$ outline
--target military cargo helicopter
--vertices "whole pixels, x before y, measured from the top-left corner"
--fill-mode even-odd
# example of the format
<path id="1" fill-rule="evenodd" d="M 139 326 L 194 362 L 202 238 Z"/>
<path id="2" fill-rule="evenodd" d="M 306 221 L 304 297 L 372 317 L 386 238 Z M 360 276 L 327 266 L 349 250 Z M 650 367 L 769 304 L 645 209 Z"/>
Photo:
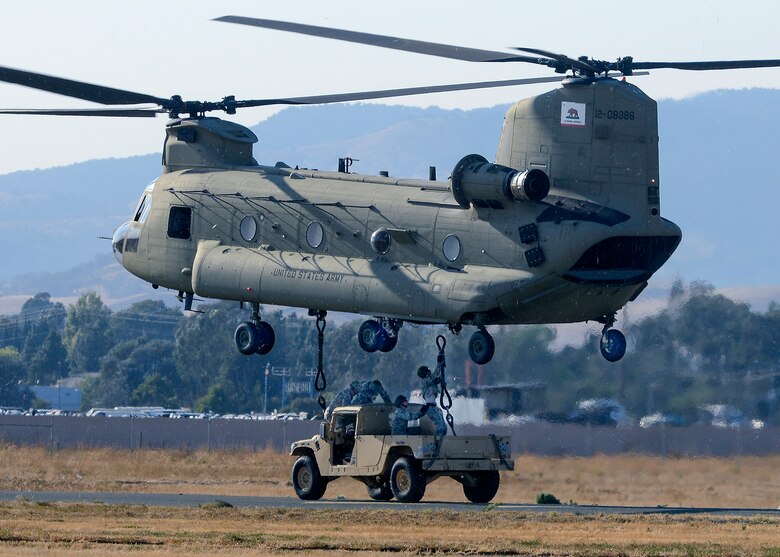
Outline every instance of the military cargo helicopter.
<path id="1" fill-rule="evenodd" d="M 780 66 L 780 60 L 684 62 L 636 62 L 629 56 L 610 63 L 583 57 L 577 59 L 537 49 L 520 48 L 504 53 L 277 21 L 226 16 L 217 21 L 299 33 L 473 62 L 521 62 L 551 67 L 559 76 L 291 98 L 238 100 L 231 96 L 215 102 L 185 101 L 179 96 L 164 98 L 0 66 L 0 80 L 107 105 L 101 109 L 4 109 L 0 113 L 94 116 L 145 117 L 169 114 L 162 156 L 163 173 L 145 189 L 131 219 L 114 230 L 113 253 L 128 271 L 153 285 L 176 290 L 189 311 L 196 296 L 250 303 L 250 319 L 237 327 L 234 338 L 241 354 L 267 354 L 276 342 L 273 328 L 260 316 L 260 303 L 309 309 L 313 316 L 333 310 L 367 315 L 358 332 L 358 344 L 368 352 L 393 350 L 403 323 L 447 325 L 455 335 L 465 326 L 476 327 L 468 343 L 469 356 L 477 364 L 489 363 L 496 347 L 487 325 L 596 321 L 603 324 L 600 351 L 608 361 L 620 361 L 626 350 L 625 336 L 614 327 L 616 312 L 640 295 L 652 275 L 666 262 L 681 241 L 681 228 L 661 216 L 656 102 L 624 78 L 651 69 L 714 70 Z M 447 182 L 351 174 L 345 166 L 334 172 L 256 163 L 251 150 L 257 138 L 249 128 L 205 114 L 266 105 L 318 104 L 544 82 L 562 82 L 556 90 L 517 102 L 507 112 L 495 163 L 473 153 L 456 163 Z"/>

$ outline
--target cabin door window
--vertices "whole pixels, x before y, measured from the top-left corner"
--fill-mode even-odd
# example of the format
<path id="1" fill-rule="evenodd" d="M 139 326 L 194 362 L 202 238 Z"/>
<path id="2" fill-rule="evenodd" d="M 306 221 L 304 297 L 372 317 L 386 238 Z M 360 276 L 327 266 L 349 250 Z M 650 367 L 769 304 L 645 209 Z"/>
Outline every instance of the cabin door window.
<path id="1" fill-rule="evenodd" d="M 191 208 L 187 207 L 174 206 L 170 209 L 167 233 L 170 238 L 189 239 L 191 235 Z"/>

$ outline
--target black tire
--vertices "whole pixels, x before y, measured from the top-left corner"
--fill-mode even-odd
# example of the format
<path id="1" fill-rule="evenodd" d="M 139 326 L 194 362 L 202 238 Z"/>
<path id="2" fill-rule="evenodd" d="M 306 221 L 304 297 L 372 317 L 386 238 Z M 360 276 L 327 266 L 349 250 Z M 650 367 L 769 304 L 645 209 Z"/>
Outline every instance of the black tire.
<path id="1" fill-rule="evenodd" d="M 390 487 L 394 496 L 399 502 L 406 503 L 416 503 L 420 501 L 424 495 L 426 487 L 426 482 L 424 474 L 417 460 L 412 457 L 401 457 L 396 460 L 391 469 L 390 476 Z"/>
<path id="2" fill-rule="evenodd" d="M 600 350 L 603 357 L 610 362 L 616 362 L 623 358 L 625 354 L 627 345 L 625 337 L 622 332 L 616 329 L 609 329 L 602 334 L 600 342 Z"/>
<path id="3" fill-rule="evenodd" d="M 381 335 L 383 341 L 380 347 L 379 346 L 379 351 L 386 353 L 392 351 L 398 343 L 398 336 L 397 332 L 396 335 L 391 337 L 383 330 Z"/>
<path id="4" fill-rule="evenodd" d="M 303 500 L 318 500 L 324 495 L 327 485 L 327 480 L 321 476 L 317 464 L 313 457 L 305 455 L 297 459 L 292 468 L 292 483 L 295 491 L 299 498 Z"/>
<path id="5" fill-rule="evenodd" d="M 275 332 L 271 325 L 267 322 L 261 321 L 256 327 L 258 331 L 258 345 L 256 352 L 261 355 L 267 354 L 273 349 L 275 342 Z"/>
<path id="6" fill-rule="evenodd" d="M 490 502 L 495 496 L 498 490 L 500 483 L 500 476 L 498 471 L 494 470 L 490 471 L 481 471 L 470 473 L 474 483 L 464 482 L 463 487 L 464 494 L 471 503 L 484 504 Z"/>
<path id="7" fill-rule="evenodd" d="M 371 499 L 378 501 L 390 501 L 394 496 L 389 484 L 386 480 L 381 483 L 374 485 L 368 485 L 367 488 L 368 494 Z"/>
<path id="8" fill-rule="evenodd" d="M 361 348 L 365 351 L 370 353 L 375 352 L 383 345 L 386 335 L 380 323 L 375 320 L 366 320 L 361 325 L 358 332 L 358 341 Z"/>
<path id="9" fill-rule="evenodd" d="M 258 350 L 259 332 L 254 323 L 250 322 L 242 322 L 237 327 L 234 334 L 234 338 L 238 351 L 244 355 L 252 355 Z"/>
<path id="10" fill-rule="evenodd" d="M 495 351 L 495 343 L 492 336 L 485 329 L 478 329 L 471 337 L 468 344 L 468 351 L 470 359 L 475 363 L 479 365 L 486 364 L 491 361 Z"/>

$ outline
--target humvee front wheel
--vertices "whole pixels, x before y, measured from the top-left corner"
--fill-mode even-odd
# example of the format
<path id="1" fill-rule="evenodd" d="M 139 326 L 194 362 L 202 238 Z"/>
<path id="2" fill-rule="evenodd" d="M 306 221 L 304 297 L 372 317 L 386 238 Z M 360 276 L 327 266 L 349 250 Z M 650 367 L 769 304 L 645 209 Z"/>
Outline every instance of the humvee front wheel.
<path id="1" fill-rule="evenodd" d="M 324 495 L 327 485 L 327 480 L 321 476 L 315 460 L 311 456 L 305 455 L 298 458 L 294 464 L 292 470 L 292 483 L 295 491 L 299 498 L 303 500 L 318 500 Z"/>
<path id="2" fill-rule="evenodd" d="M 498 491 L 500 480 L 499 472 L 495 470 L 489 471 L 479 471 L 470 473 L 471 482 L 468 477 L 464 479 L 463 488 L 464 494 L 470 502 L 482 504 L 490 502 L 494 497 Z"/>
<path id="3" fill-rule="evenodd" d="M 408 503 L 415 503 L 420 501 L 424 495 L 426 486 L 426 480 L 418 462 L 413 457 L 401 457 L 396 460 L 391 469 L 390 478 L 390 487 L 393 494 L 399 502 Z"/>

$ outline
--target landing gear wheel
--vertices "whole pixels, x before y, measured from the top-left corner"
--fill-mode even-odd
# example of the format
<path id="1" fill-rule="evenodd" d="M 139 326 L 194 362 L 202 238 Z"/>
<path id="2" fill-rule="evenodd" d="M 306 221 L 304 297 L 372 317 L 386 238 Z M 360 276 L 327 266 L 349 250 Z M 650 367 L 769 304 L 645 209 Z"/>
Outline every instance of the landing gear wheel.
<path id="1" fill-rule="evenodd" d="M 385 480 L 380 483 L 373 485 L 368 485 L 367 488 L 368 494 L 371 499 L 378 501 L 390 501 L 394 496 L 394 495 L 387 480 Z"/>
<path id="2" fill-rule="evenodd" d="M 234 334 L 234 339 L 238 350 L 241 354 L 248 355 L 252 355 L 258 350 L 260 337 L 260 333 L 256 325 L 251 322 L 242 322 L 237 327 Z"/>
<path id="3" fill-rule="evenodd" d="M 470 359 L 475 363 L 479 365 L 486 364 L 491 361 L 495 351 L 495 343 L 491 335 L 484 329 L 478 329 L 471 337 L 468 344 L 468 351 Z"/>
<path id="4" fill-rule="evenodd" d="M 275 342 L 275 333 L 271 325 L 266 322 L 262 321 L 256 325 L 258 333 L 258 345 L 255 352 L 262 355 L 268 354 L 273 349 Z"/>
<path id="5" fill-rule="evenodd" d="M 386 331 L 383 330 L 381 335 L 384 341 L 380 347 L 379 346 L 379 351 L 386 353 L 392 351 L 398 343 L 398 335 L 392 336 L 388 335 Z"/>
<path id="6" fill-rule="evenodd" d="M 358 332 L 358 341 L 361 348 L 367 352 L 374 352 L 381 349 L 387 336 L 379 322 L 375 320 L 366 320 L 361 325 Z"/>
<path id="7" fill-rule="evenodd" d="M 471 473 L 472 482 L 464 481 L 463 488 L 464 494 L 471 503 L 483 504 L 490 502 L 495 496 L 498 490 L 500 482 L 499 472 L 495 470 L 490 471 L 479 471 Z"/>
<path id="8" fill-rule="evenodd" d="M 616 329 L 608 329 L 602 333 L 600 344 L 600 350 L 603 357 L 610 362 L 616 362 L 623 358 L 626 350 L 626 339 L 622 332 Z"/>
<path id="9" fill-rule="evenodd" d="M 295 491 L 299 498 L 303 500 L 318 500 L 324 495 L 327 485 L 327 480 L 321 476 L 315 460 L 311 456 L 305 455 L 298 458 L 294 464 L 292 470 L 292 483 Z"/>
<path id="10" fill-rule="evenodd" d="M 420 501 L 424 495 L 426 487 L 426 480 L 419 464 L 413 457 L 400 457 L 393 465 L 390 474 L 390 487 L 393 494 L 399 502 L 408 503 L 416 503 Z"/>

